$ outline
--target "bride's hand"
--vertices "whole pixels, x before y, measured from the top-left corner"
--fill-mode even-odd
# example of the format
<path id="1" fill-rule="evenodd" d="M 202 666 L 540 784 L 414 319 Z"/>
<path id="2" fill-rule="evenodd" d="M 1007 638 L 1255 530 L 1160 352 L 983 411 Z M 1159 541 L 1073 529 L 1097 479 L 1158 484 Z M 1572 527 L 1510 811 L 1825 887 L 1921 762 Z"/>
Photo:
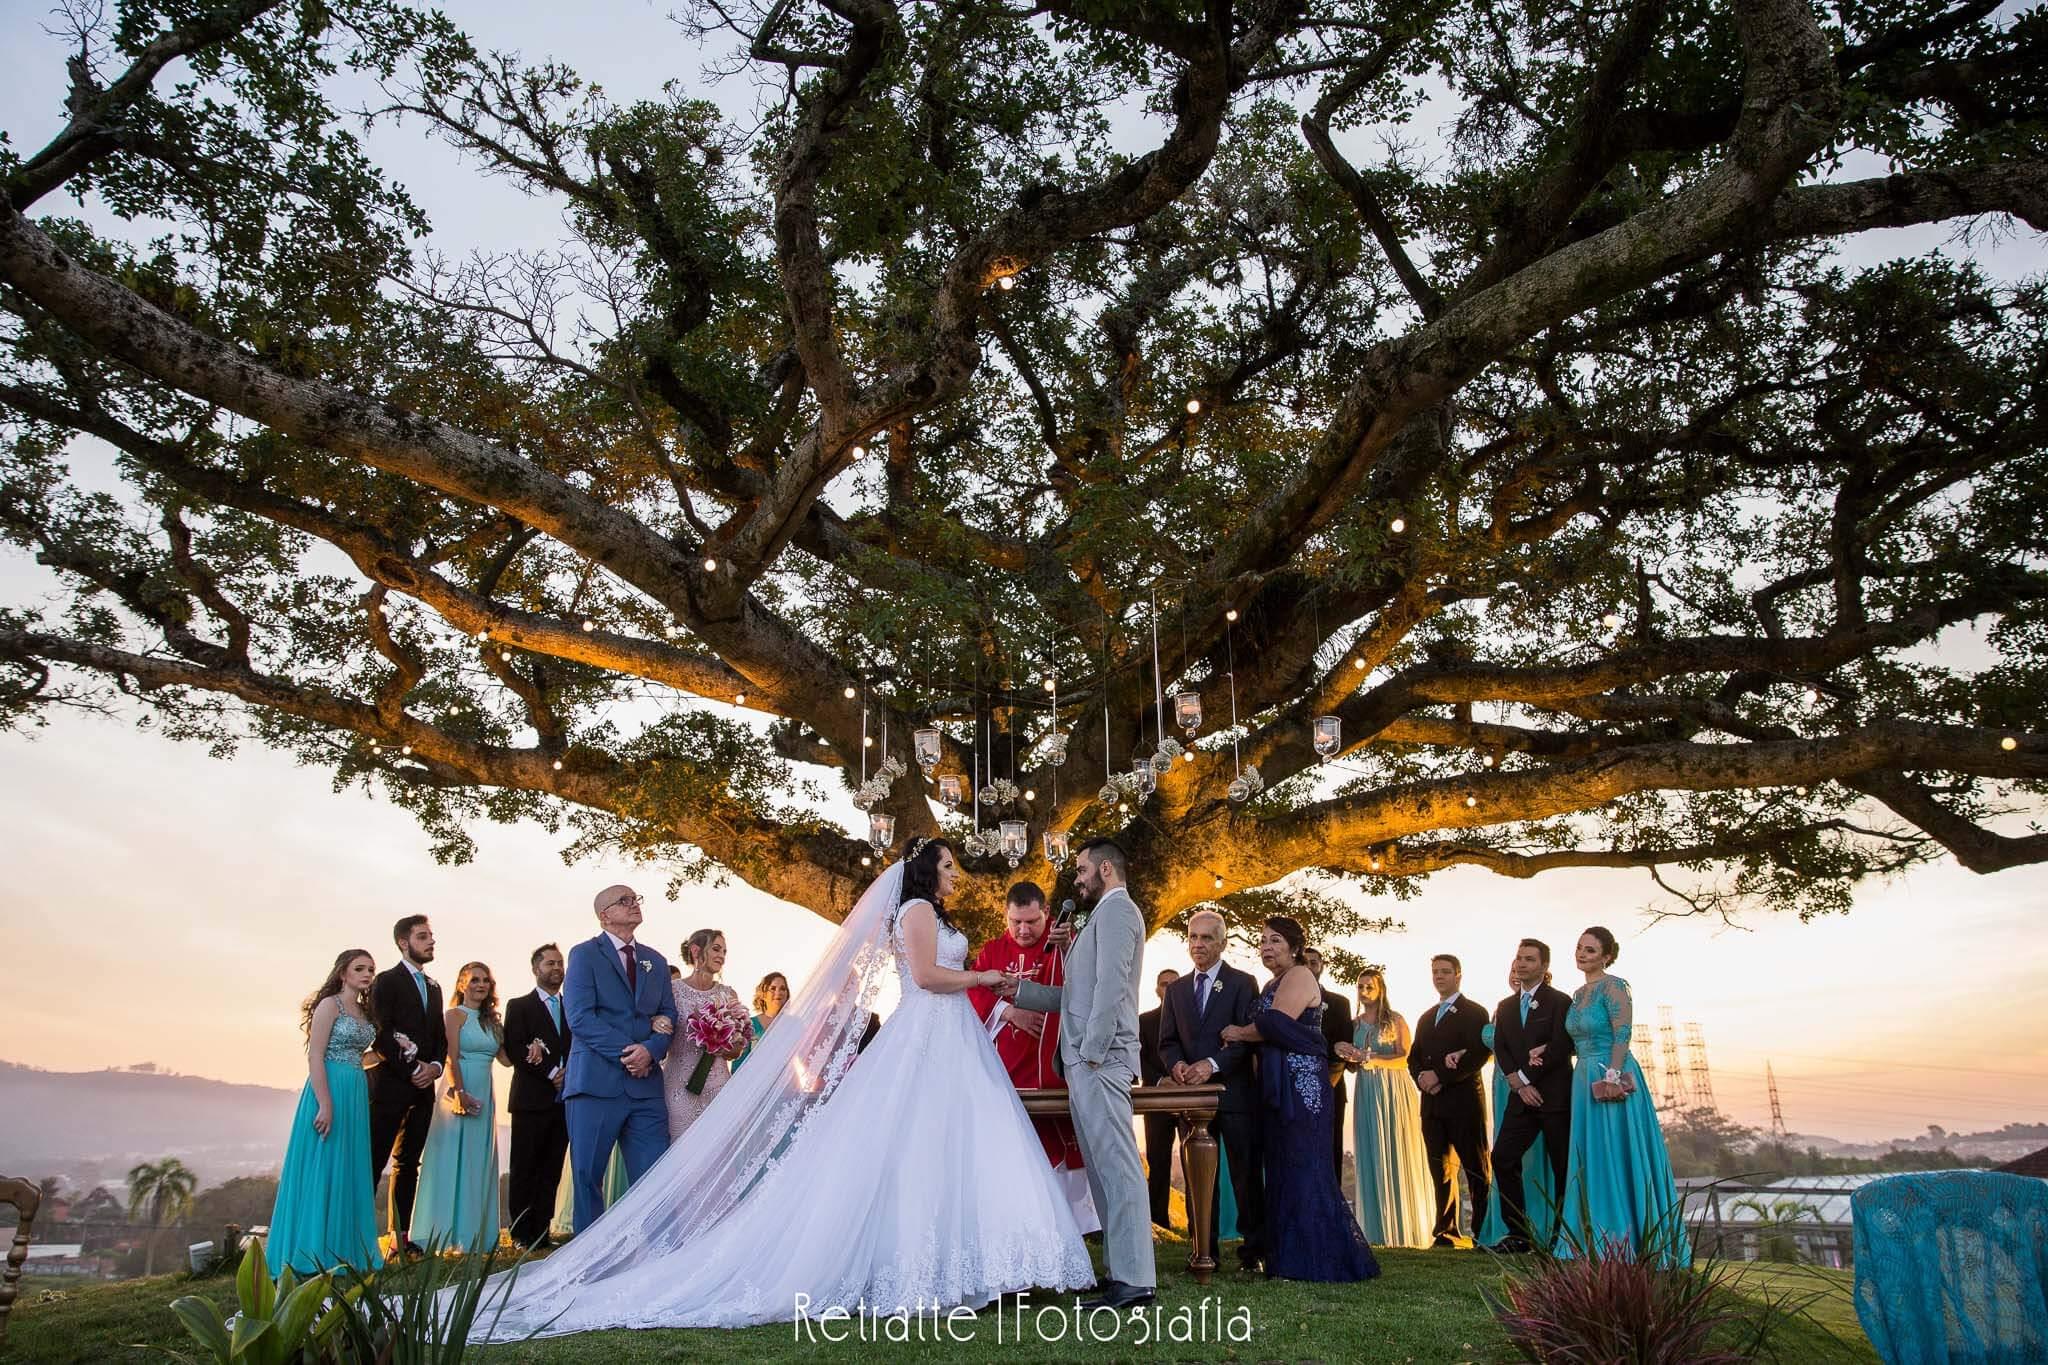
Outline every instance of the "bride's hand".
<path id="1" fill-rule="evenodd" d="M 653 1032 L 665 1035 L 671 1035 L 674 1031 L 674 1023 L 666 1016 L 657 1015 L 653 1018 L 651 1026 Z"/>
<path id="2" fill-rule="evenodd" d="M 976 978 L 975 984 L 983 988 L 992 990 L 1001 986 L 1008 979 L 1005 972 L 998 970 L 984 970 L 974 974 Z"/>

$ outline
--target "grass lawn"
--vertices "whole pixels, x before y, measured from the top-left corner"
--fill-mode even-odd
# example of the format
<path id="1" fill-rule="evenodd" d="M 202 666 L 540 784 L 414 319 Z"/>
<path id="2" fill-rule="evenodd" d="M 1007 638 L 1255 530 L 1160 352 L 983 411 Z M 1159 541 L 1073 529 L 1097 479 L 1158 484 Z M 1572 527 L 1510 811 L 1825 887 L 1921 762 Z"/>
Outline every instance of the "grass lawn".
<path id="1" fill-rule="evenodd" d="M 1498 1284 L 1503 1264 L 1485 1253 L 1384 1251 L 1382 1279 L 1365 1285 L 1323 1286 L 1274 1281 L 1221 1270 L 1205 1292 L 1184 1270 L 1184 1243 L 1162 1241 L 1160 1310 L 1142 1329 L 1126 1320 L 1113 1340 L 1075 1339 L 1071 1297 L 1031 1298 L 1020 1312 L 1010 1304 L 955 1323 L 963 1343 L 952 1343 L 927 1320 L 924 1341 L 866 1340 L 803 1341 L 789 1324 L 734 1331 L 605 1332 L 494 1349 L 476 1357 L 496 1365 L 518 1362 L 750 1362 L 822 1359 L 871 1362 L 1173 1359 L 1316 1360 L 1375 1362 L 1501 1361 L 1515 1358 L 1480 1297 L 1480 1288 Z M 38 1365 L 164 1359 L 153 1347 L 183 1348 L 184 1340 L 166 1304 L 185 1293 L 199 1293 L 226 1305 L 234 1298 L 230 1279 L 166 1276 L 111 1284 L 27 1279 L 7 1334 L 5 1357 Z M 1822 1296 L 1775 1340 L 1779 1357 L 1805 1365 L 1876 1360 L 1855 1322 L 1846 1273 L 1777 1266 L 1746 1268 L 1738 1284 L 1772 1298 Z"/>

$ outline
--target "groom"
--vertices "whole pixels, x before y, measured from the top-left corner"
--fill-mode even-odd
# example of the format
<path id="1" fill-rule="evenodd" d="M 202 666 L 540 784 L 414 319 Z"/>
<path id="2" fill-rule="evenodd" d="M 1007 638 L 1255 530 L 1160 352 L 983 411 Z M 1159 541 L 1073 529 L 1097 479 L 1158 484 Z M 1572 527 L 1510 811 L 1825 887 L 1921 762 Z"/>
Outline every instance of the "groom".
<path id="1" fill-rule="evenodd" d="M 1087 922 L 1066 953 L 1066 984 L 1057 988 L 1027 981 L 1003 985 L 1019 1007 L 1062 1015 L 1060 1056 L 1092 1196 L 1103 1226 L 1107 1275 L 1096 1296 L 1081 1303 L 1083 1310 L 1106 1306 L 1118 1310 L 1150 1303 L 1155 1298 L 1156 1274 L 1146 1183 L 1134 1135 L 1131 1090 L 1139 1071 L 1138 1009 L 1146 921 L 1126 889 L 1127 857 L 1111 839 L 1094 839 L 1083 845 L 1076 855 L 1075 890 L 1093 905 Z"/>
<path id="2" fill-rule="evenodd" d="M 667 1117 L 660 1066 L 672 1034 L 654 1030 L 657 1017 L 676 1025 L 668 965 L 658 952 L 633 942 L 642 918 L 642 900 L 630 887 L 615 885 L 599 893 L 592 902 L 603 933 L 572 948 L 562 986 L 571 1039 L 563 1092 L 570 1143 L 575 1202 L 574 1225 L 579 1234 L 603 1213 L 605 1176 L 614 1144 L 621 1149 L 629 1184 L 637 1182 L 667 1147 Z"/>

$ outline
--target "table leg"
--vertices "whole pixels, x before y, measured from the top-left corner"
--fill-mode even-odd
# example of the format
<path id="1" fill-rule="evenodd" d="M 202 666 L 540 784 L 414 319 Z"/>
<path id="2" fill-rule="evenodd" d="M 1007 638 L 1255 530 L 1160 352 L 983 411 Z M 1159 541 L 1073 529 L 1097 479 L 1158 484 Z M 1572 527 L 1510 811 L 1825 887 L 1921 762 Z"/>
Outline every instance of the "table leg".
<path id="1" fill-rule="evenodd" d="M 1210 1231 L 1214 1225 L 1218 1153 L 1216 1140 L 1209 1130 L 1207 1117 L 1191 1117 L 1182 1145 L 1183 1164 L 1188 1184 L 1188 1207 L 1191 1247 L 1189 1267 L 1198 1285 L 1207 1286 L 1217 1263 L 1209 1253 Z"/>

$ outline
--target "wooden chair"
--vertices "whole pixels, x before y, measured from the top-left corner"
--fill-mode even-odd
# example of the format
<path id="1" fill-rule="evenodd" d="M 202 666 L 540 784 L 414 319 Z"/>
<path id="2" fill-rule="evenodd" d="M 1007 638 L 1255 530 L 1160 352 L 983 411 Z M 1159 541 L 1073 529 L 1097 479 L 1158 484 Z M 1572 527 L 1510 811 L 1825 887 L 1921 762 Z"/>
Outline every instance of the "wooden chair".
<path id="1" fill-rule="evenodd" d="M 41 1189 L 35 1181 L 12 1178 L 0 1178 L 0 1203 L 10 1204 L 17 1210 L 18 1222 L 13 1240 L 6 1257 L 4 1273 L 0 1273 L 0 1348 L 4 1348 L 7 1321 L 18 1293 L 18 1284 L 32 1237 L 32 1223 L 40 1205 Z"/>

